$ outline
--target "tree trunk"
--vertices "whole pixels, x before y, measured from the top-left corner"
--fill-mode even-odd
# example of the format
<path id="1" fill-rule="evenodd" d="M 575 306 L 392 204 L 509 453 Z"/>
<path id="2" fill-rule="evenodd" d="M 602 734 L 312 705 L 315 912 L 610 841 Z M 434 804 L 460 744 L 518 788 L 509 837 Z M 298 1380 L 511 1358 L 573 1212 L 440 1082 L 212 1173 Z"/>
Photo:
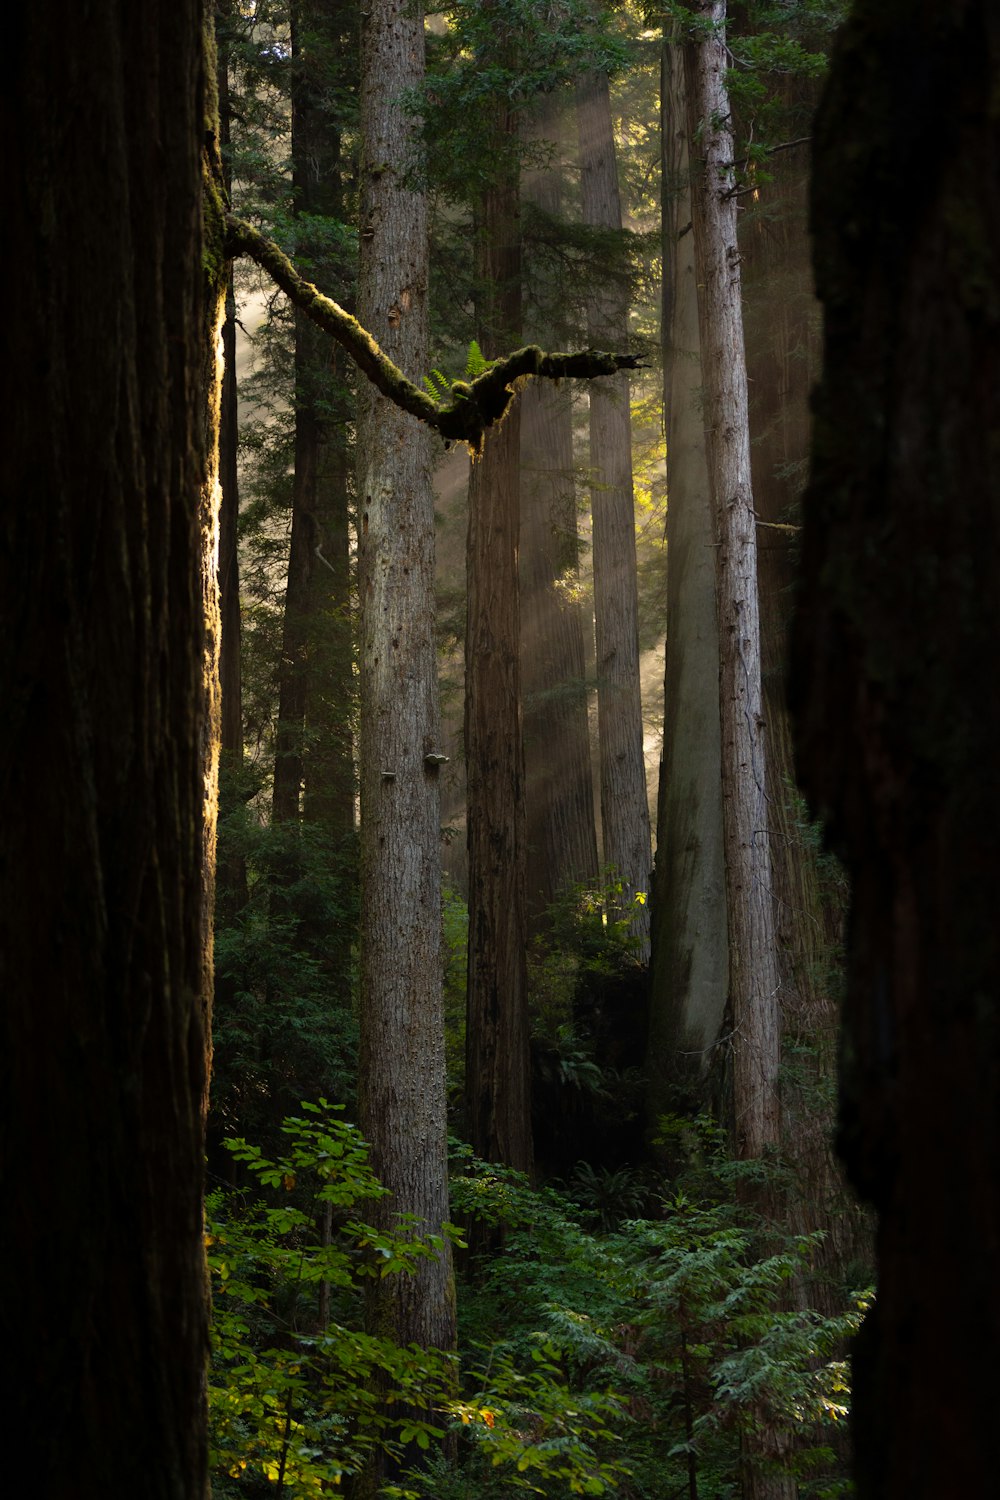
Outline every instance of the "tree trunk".
<path id="1" fill-rule="evenodd" d="M 720 708 L 723 811 L 730 966 L 734 1126 L 739 1155 L 753 1158 L 778 1145 L 780 1118 L 778 1091 L 780 1023 L 767 820 L 768 796 L 762 703 L 756 533 L 752 491 L 739 255 L 736 236 L 736 199 L 731 193 L 734 155 L 725 82 L 724 3 L 702 7 L 719 29 L 684 49 L 689 140 L 699 140 L 699 160 L 692 175 L 692 217 L 698 270 L 706 451 L 716 530 L 716 579 L 720 649 Z"/>
<path id="2" fill-rule="evenodd" d="M 1000 726 L 995 647 L 1000 636 L 997 495 L 1000 490 L 1000 199 L 996 81 L 1000 68 L 1000 15 L 986 0 L 923 8 L 860 0 L 837 45 L 815 129 L 812 211 L 818 291 L 825 308 L 825 370 L 816 396 L 812 478 L 807 498 L 794 666 L 799 760 L 806 786 L 848 868 L 853 890 L 842 1050 L 841 1141 L 854 1182 L 878 1209 L 878 1301 L 856 1345 L 854 1411 L 858 1495 L 864 1500 L 988 1494 L 995 1486 L 993 1368 L 1000 1318 L 996 1264 L 1000 1243 L 1000 1011 L 1000 932 L 995 909 L 1000 830 L 994 787 Z"/>
<path id="3" fill-rule="evenodd" d="M 579 554 L 573 444 L 573 414 L 569 393 L 548 382 L 530 381 L 521 394 L 521 515 L 519 557 L 522 683 L 525 760 L 526 844 L 526 893 L 529 924 L 538 931 L 556 896 L 577 881 L 597 882 L 598 865 L 587 695 L 583 613 L 579 598 Z M 555 324 L 562 288 L 541 284 L 541 270 L 534 271 L 535 301 L 543 310 L 525 334 L 545 347 L 568 347 L 566 329 Z M 560 213 L 562 169 L 549 163 L 523 175 L 522 198 L 552 216 Z M 532 127 L 533 139 L 548 146 L 559 133 L 558 115 L 547 100 Z"/>
<path id="4" fill-rule="evenodd" d="M 635 905 L 636 894 L 649 892 L 652 862 L 639 673 L 638 604 L 631 455 L 631 425 L 628 375 L 623 373 L 593 385 L 590 390 L 590 452 L 602 835 L 604 860 L 624 882 L 619 911 L 632 917 L 640 958 L 649 957 L 649 904 Z M 586 224 L 621 231 L 622 223 L 608 81 L 604 74 L 590 76 L 578 92 L 583 220 Z M 595 347 L 624 351 L 628 340 L 628 293 L 613 283 L 588 306 L 588 338 Z"/>
<path id="5" fill-rule="evenodd" d="M 275 821 L 296 821 L 304 811 L 341 836 L 353 828 L 354 786 L 350 704 L 353 693 L 352 647 L 349 615 L 347 405 L 336 347 L 298 308 L 295 313 L 295 426 L 291 532 L 279 680 L 279 698 L 274 777 L 273 814 Z M 327 97 L 334 83 L 331 57 L 352 29 L 343 6 L 317 6 L 313 0 L 298 0 L 291 8 L 292 77 L 291 120 L 294 213 L 301 227 L 299 253 L 310 255 L 314 282 L 343 298 L 323 240 L 322 223 L 342 217 L 341 140 Z"/>
<path id="6" fill-rule="evenodd" d="M 650 1116 L 677 1105 L 676 1088 L 703 1101 L 706 1077 L 722 1032 L 728 985 L 728 948 L 721 789 L 719 710 L 719 644 L 715 576 L 714 529 L 705 454 L 697 285 L 691 218 L 688 144 L 682 49 L 675 43 L 664 43 L 661 95 L 663 110 L 663 355 L 668 494 L 667 533 L 667 632 L 664 727 L 652 925 L 651 1014 L 648 1075 Z"/>
<path id="7" fill-rule="evenodd" d="M 527 832 L 527 898 L 529 917 L 536 931 L 555 899 L 575 882 L 597 882 L 598 870 L 582 612 L 575 594 L 579 582 L 571 407 L 567 394 L 549 382 L 532 381 L 521 394 L 521 494 L 520 577 Z"/>
<path id="8" fill-rule="evenodd" d="M 515 400 L 499 429 L 490 432 L 470 474 L 467 555 L 466 695 L 465 728 L 469 870 L 469 928 L 466 1047 L 466 1103 L 470 1143 L 480 1157 L 530 1172 L 532 1160 L 526 953 L 524 779 L 520 692 L 520 637 L 517 557 L 519 526 L 519 402 Z M 510 105 L 503 102 L 488 105 L 500 168 L 479 205 L 477 232 L 477 319 L 483 353 L 492 358 L 517 344 L 521 327 L 521 267 L 516 124 Z M 510 45 L 502 32 L 498 46 Z"/>
<path id="9" fill-rule="evenodd" d="M 698 6 L 714 27 L 686 45 L 684 58 L 689 142 L 699 142 L 699 159 L 692 174 L 692 218 L 698 274 L 706 451 L 716 528 L 716 578 L 720 649 L 720 711 L 723 818 L 729 951 L 732 1078 L 731 1120 L 736 1151 L 744 1159 L 760 1158 L 780 1146 L 780 1010 L 768 830 L 768 795 L 761 680 L 756 531 L 751 479 L 748 407 L 734 185 L 734 149 L 726 84 L 725 3 Z M 744 1437 L 741 1489 L 745 1500 L 783 1500 L 796 1494 L 796 1484 L 780 1471 L 791 1450 L 790 1434 L 776 1427 L 762 1408 L 754 1411 L 755 1428 Z M 766 1187 L 754 1192 L 754 1201 L 766 1212 L 773 1207 L 773 1193 Z"/>
<path id="10" fill-rule="evenodd" d="M 202 155 L 215 107 L 214 59 L 201 5 L 190 0 L 82 7 L 41 0 L 12 19 L 13 76 L 2 106 L 10 185 L 4 249 L 13 296 L 6 320 L 3 409 L 17 414 L 2 448 L 5 517 L 0 572 L 9 625 L 0 644 L 0 680 L 6 717 L 1 780 L 7 813 L 0 836 L 0 980 L 5 998 L 2 1045 L 6 1149 L 0 1179 L 9 1229 L 6 1261 L 16 1295 L 5 1298 L 1 1335 L 15 1378 L 5 1406 L 37 1493 L 86 1499 L 121 1494 L 184 1500 L 207 1495 L 205 1376 L 208 1319 L 202 1213 L 218 715 L 215 579 L 219 338 L 225 275 L 216 197 L 219 162 Z M 204 167 L 213 174 L 203 223 Z"/>
<path id="11" fill-rule="evenodd" d="M 361 1126 L 372 1147 L 373 1167 L 392 1195 L 368 1209 L 376 1224 L 412 1213 L 423 1230 L 438 1233 L 448 1214 L 444 1040 L 441 988 L 441 925 L 438 731 L 433 577 L 434 531 L 430 433 L 366 384 L 360 393 L 358 439 L 362 625 L 361 795 L 362 799 L 362 977 L 359 1099 Z M 419 86 L 423 73 L 423 16 L 411 0 L 373 0 L 363 19 L 360 317 L 410 379 L 419 379 L 427 360 L 427 223 L 425 198 L 407 184 L 420 127 L 399 105 L 402 91 Z M 449 1250 L 408 1276 L 373 1282 L 369 1312 L 374 1328 L 403 1342 L 450 1348 L 455 1340 L 454 1295 Z"/>

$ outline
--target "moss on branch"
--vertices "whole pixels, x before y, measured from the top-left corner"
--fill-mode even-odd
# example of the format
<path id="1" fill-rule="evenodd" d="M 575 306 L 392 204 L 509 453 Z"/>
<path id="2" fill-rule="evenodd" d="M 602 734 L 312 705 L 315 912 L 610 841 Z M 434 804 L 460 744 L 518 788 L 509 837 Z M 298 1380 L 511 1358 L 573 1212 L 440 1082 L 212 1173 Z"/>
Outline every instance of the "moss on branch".
<path id="1" fill-rule="evenodd" d="M 275 243 L 232 213 L 226 213 L 226 249 L 229 257 L 248 256 L 264 269 L 297 307 L 344 348 L 353 361 L 384 396 L 440 433 L 448 441 L 464 441 L 474 453 L 480 451 L 485 431 L 499 422 L 514 398 L 516 383 L 528 377 L 592 379 L 639 367 L 639 356 L 589 350 L 570 353 L 546 353 L 536 346 L 527 346 L 494 363 L 473 381 L 455 381 L 450 390 L 451 401 L 442 404 L 410 381 L 384 353 L 375 339 L 353 316 L 307 281 Z"/>

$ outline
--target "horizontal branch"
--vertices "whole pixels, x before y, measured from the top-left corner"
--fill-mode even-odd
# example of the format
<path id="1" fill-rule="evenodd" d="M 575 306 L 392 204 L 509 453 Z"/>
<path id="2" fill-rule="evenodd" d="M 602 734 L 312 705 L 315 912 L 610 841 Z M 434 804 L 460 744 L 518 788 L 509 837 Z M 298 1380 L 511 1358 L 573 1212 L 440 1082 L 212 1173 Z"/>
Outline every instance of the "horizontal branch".
<path id="1" fill-rule="evenodd" d="M 639 356 L 589 350 L 572 353 L 546 353 L 536 346 L 526 346 L 495 362 L 473 380 L 452 383 L 449 403 L 440 403 L 408 379 L 384 353 L 375 339 L 353 316 L 307 281 L 275 243 L 232 213 L 226 213 L 226 253 L 229 258 L 248 256 L 267 272 L 292 303 L 343 347 L 353 361 L 384 396 L 440 433 L 448 441 L 464 441 L 474 453 L 480 451 L 485 431 L 500 421 L 513 398 L 516 383 L 530 376 L 552 379 L 571 378 L 591 379 L 639 367 Z"/>

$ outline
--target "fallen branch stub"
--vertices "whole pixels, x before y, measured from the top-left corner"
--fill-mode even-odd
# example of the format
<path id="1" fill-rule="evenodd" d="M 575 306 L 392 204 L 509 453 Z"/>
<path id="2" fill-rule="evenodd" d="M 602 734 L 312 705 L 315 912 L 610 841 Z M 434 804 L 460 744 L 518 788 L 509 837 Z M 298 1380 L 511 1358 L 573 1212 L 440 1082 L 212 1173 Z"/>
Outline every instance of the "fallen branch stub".
<path id="1" fill-rule="evenodd" d="M 226 213 L 226 256 L 248 255 L 267 272 L 291 301 L 344 348 L 359 368 L 389 400 L 439 432 L 446 441 L 464 441 L 474 453 L 480 452 L 485 431 L 500 422 L 514 397 L 518 382 L 532 376 L 557 380 L 564 378 L 592 379 L 642 367 L 639 354 L 613 354 L 595 350 L 551 354 L 529 345 L 494 363 L 471 382 L 457 381 L 450 387 L 451 402 L 443 405 L 408 379 L 383 352 L 375 339 L 354 317 L 305 279 L 279 247 L 233 213 Z"/>

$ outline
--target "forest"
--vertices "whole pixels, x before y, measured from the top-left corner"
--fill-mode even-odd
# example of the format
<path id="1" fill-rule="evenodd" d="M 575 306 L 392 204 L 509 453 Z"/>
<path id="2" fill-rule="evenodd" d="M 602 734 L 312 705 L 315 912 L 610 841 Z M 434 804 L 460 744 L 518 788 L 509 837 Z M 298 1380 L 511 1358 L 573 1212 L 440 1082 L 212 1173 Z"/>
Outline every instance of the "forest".
<path id="1" fill-rule="evenodd" d="M 1000 1333 L 1000 924 L 996 923 L 1000 464 L 1000 17 L 988 0 L 440 0 L 39 1 L 12 21 L 5 116 L 10 188 L 3 512 L 2 783 L 3 1195 L 12 1279 L 2 1314 L 19 1495 L 486 1500 L 516 1492 L 645 1500 L 888 1500 L 989 1494 L 994 1489 L 993 1350 Z"/>

